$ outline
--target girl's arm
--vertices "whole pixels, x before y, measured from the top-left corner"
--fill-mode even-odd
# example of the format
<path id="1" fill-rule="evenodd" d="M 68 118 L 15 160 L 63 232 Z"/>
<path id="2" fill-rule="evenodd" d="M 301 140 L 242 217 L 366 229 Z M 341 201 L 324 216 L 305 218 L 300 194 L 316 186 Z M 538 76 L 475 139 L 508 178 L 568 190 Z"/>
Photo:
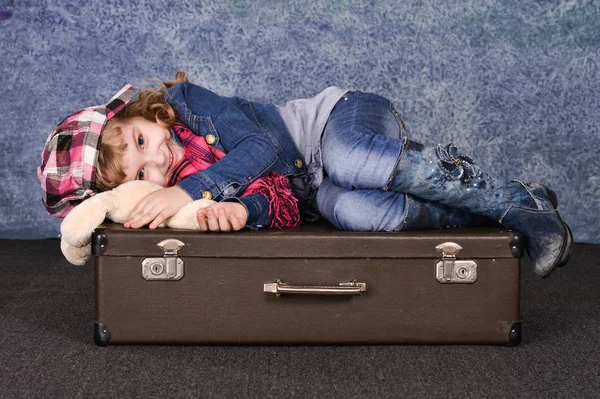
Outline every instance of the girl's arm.
<path id="1" fill-rule="evenodd" d="M 177 184 L 194 199 L 210 196 L 212 200 L 218 201 L 238 195 L 253 181 L 269 173 L 277 160 L 278 154 L 272 142 L 253 119 L 249 118 L 238 106 L 235 99 L 220 96 L 206 89 L 184 81 L 170 88 L 166 100 L 177 113 L 178 119 L 188 126 L 194 133 L 200 135 L 209 132 L 215 134 L 226 156 L 207 168 L 182 180 Z"/>
<path id="2" fill-rule="evenodd" d="M 271 225 L 273 218 L 273 214 L 269 215 L 270 212 L 268 199 L 262 194 L 257 193 L 240 197 L 236 197 L 225 199 L 224 202 L 237 202 L 244 206 L 247 212 L 248 216 L 245 227 L 246 227 L 252 230 L 256 230 L 262 227 L 268 227 Z"/>
<path id="3" fill-rule="evenodd" d="M 226 156 L 207 168 L 183 179 L 177 186 L 184 190 L 192 199 L 209 198 L 216 201 L 236 201 L 242 203 L 248 211 L 247 227 L 254 229 L 272 224 L 274 212 L 270 212 L 270 201 L 261 194 L 237 198 L 250 183 L 270 173 L 278 155 L 271 141 L 256 123 L 241 110 L 232 99 L 221 97 L 201 87 L 188 83 L 181 83 L 170 89 L 167 100 L 177 112 L 181 121 L 190 127 L 200 129 L 201 120 L 210 117 L 225 152 Z"/>

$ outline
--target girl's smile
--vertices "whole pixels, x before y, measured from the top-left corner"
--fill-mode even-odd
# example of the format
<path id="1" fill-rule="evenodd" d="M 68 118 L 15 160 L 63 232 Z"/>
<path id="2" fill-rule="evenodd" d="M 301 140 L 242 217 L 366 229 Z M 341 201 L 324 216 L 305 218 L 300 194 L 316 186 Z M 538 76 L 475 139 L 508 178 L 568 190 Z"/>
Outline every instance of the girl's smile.
<path id="1" fill-rule="evenodd" d="M 127 147 L 123 161 L 123 169 L 126 174 L 126 181 L 137 180 L 145 180 L 158 184 L 163 187 L 167 186 L 173 170 L 184 157 L 184 149 L 174 141 L 169 130 L 155 123 L 137 117 L 132 119 L 122 127 L 123 140 Z"/>

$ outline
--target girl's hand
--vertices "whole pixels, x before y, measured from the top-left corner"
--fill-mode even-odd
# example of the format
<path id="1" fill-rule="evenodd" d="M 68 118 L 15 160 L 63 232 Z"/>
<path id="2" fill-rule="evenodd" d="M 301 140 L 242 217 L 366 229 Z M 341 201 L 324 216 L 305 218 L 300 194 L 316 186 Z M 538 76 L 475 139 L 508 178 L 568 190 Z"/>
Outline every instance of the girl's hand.
<path id="1" fill-rule="evenodd" d="M 159 226 L 166 219 L 174 215 L 184 206 L 193 200 L 183 189 L 176 186 L 171 187 L 160 189 L 149 194 L 141 200 L 133 210 L 124 224 L 125 227 L 138 228 L 150 223 L 149 228 L 153 229 Z"/>
<path id="2" fill-rule="evenodd" d="M 245 206 L 237 202 L 218 202 L 208 207 L 199 209 L 197 213 L 197 217 L 198 225 L 201 231 L 227 232 L 241 230 L 245 226 L 248 216 Z"/>

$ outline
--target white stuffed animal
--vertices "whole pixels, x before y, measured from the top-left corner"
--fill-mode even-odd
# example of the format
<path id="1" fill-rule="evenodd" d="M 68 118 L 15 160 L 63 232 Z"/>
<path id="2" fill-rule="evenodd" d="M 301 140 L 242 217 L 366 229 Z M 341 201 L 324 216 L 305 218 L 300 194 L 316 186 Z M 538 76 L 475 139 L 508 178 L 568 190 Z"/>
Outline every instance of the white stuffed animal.
<path id="1" fill-rule="evenodd" d="M 116 223 L 124 223 L 128 216 L 137 204 L 148 194 L 161 188 L 159 185 L 146 181 L 132 181 L 123 184 L 112 190 L 96 194 L 81 203 L 72 210 L 63 221 L 60 228 L 61 234 L 61 250 L 66 259 L 74 265 L 84 265 L 91 256 L 91 235 L 94 229 L 98 226 L 107 218 Z M 199 230 L 196 215 L 198 209 L 214 204 L 214 201 L 201 199 L 188 204 L 178 211 L 175 215 L 161 223 L 160 227 L 167 227 L 194 230 Z"/>

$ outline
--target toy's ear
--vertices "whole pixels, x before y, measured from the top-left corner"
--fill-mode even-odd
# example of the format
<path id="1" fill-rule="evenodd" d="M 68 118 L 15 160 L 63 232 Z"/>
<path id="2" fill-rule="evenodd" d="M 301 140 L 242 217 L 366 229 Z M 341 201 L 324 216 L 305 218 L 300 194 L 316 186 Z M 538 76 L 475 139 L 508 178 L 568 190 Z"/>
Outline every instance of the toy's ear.
<path id="1" fill-rule="evenodd" d="M 107 211 L 107 207 L 111 206 L 109 192 L 105 192 L 96 195 L 84 201 L 71 210 L 67 216 L 63 221 L 60 228 L 61 234 L 61 239 L 73 247 L 77 248 L 85 246 L 90 242 L 90 238 L 92 231 L 104 221 Z"/>
<path id="2" fill-rule="evenodd" d="M 91 244 L 86 245 L 78 248 L 70 245 L 63 239 L 61 239 L 61 250 L 66 259 L 72 264 L 80 266 L 85 264 L 91 256 Z"/>

